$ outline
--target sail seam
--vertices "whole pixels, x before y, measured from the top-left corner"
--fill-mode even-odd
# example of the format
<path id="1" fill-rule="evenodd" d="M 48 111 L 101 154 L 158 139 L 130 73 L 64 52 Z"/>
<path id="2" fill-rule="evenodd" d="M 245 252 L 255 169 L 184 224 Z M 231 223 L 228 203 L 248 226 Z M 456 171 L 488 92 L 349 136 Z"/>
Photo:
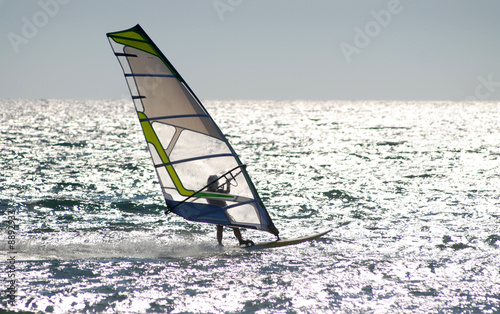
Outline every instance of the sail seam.
<path id="1" fill-rule="evenodd" d="M 127 73 L 126 72 L 125 77 L 168 77 L 177 78 L 173 75 L 165 74 L 141 74 Z"/>

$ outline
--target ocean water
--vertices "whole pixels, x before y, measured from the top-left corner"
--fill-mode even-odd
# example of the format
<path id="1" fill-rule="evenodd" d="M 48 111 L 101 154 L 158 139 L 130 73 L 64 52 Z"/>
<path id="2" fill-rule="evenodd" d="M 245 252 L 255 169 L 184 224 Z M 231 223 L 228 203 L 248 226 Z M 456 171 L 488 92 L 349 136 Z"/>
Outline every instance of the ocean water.
<path id="1" fill-rule="evenodd" d="M 206 107 L 248 167 L 249 172 L 283 238 L 306 235 L 332 228 L 332 232 L 318 241 L 282 248 L 247 252 L 231 248 L 236 242 L 230 231 L 225 231 L 224 248 L 216 247 L 215 226 L 188 222 L 174 215 L 164 216 L 165 207 L 133 107 L 130 100 L 109 101 L 41 100 L 0 99 L 0 245 L 2 269 L 2 289 L 0 310 L 58 313 L 102 312 L 138 313 L 151 312 L 196 313 L 500 313 L 500 102 L 264 101 L 206 101 Z M 274 240 L 272 235 L 246 229 L 243 237 L 257 240 Z"/>

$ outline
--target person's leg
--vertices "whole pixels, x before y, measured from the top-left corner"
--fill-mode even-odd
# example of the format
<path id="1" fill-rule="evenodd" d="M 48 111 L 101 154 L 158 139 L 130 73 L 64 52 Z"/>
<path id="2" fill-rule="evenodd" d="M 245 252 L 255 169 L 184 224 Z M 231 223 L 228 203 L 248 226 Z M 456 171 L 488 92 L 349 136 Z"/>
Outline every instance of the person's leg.
<path id="1" fill-rule="evenodd" d="M 235 236 L 238 240 L 240 245 L 251 246 L 255 245 L 254 244 L 253 241 L 249 240 L 243 240 L 240 229 L 238 228 L 233 228 L 233 231 Z"/>
<path id="2" fill-rule="evenodd" d="M 240 244 L 243 242 L 243 241 L 240 229 L 238 228 L 233 228 L 233 231 L 235 236 L 238 240 Z"/>
<path id="3" fill-rule="evenodd" d="M 222 245 L 223 231 L 223 226 L 221 225 L 217 225 L 217 236 L 218 244 L 221 245 Z"/>

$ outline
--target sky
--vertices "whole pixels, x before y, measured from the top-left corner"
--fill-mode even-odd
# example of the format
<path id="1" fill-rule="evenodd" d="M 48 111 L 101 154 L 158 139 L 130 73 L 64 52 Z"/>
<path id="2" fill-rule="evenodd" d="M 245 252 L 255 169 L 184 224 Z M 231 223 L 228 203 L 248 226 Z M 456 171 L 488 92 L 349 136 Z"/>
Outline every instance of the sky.
<path id="1" fill-rule="evenodd" d="M 496 0 L 208 0 L 165 0 L 159 1 L 103 0 L 0 0 L 0 98 L 120 99 L 130 97 L 118 62 L 113 54 L 105 33 L 127 29 L 139 23 L 191 87 L 200 99 L 209 100 L 247 99 L 258 100 L 500 100 L 500 1 Z"/>

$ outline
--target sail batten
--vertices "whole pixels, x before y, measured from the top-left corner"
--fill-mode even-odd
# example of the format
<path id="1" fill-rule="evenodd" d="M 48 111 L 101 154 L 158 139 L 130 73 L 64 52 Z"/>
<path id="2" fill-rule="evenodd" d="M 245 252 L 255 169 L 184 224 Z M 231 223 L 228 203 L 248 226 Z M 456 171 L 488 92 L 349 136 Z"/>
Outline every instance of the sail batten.
<path id="1" fill-rule="evenodd" d="M 168 77 L 175 78 L 175 76 L 174 75 L 162 74 L 144 74 L 136 73 L 138 74 L 132 73 L 126 73 L 125 76 L 128 77 Z"/>
<path id="2" fill-rule="evenodd" d="M 180 160 L 170 161 L 172 162 L 156 165 L 155 166 L 155 167 L 159 167 L 177 164 L 185 162 L 190 162 L 203 159 L 217 158 L 222 157 L 233 157 L 233 155 L 231 154 L 217 154 L 213 155 L 206 155 L 198 157 L 196 157 Z"/>
<path id="3" fill-rule="evenodd" d="M 244 166 L 224 135 L 196 96 L 180 75 L 138 24 L 131 29 L 107 34 L 112 48 L 121 66 L 133 100 L 165 201 L 172 212 L 189 220 L 238 227 L 245 227 L 269 232 L 278 235 L 279 231 L 275 227 Z"/>
<path id="4" fill-rule="evenodd" d="M 171 119 L 182 118 L 199 117 L 203 117 L 208 118 L 211 116 L 204 114 L 194 114 L 190 115 L 182 115 L 170 116 L 154 117 L 150 117 L 139 120 L 142 121 L 151 121 L 160 120 Z M 141 98 L 146 98 L 144 97 L 143 97 Z"/>
<path id="5" fill-rule="evenodd" d="M 124 53 L 115 53 L 115 56 L 120 57 L 120 56 L 125 57 L 138 57 L 137 55 Z"/>

